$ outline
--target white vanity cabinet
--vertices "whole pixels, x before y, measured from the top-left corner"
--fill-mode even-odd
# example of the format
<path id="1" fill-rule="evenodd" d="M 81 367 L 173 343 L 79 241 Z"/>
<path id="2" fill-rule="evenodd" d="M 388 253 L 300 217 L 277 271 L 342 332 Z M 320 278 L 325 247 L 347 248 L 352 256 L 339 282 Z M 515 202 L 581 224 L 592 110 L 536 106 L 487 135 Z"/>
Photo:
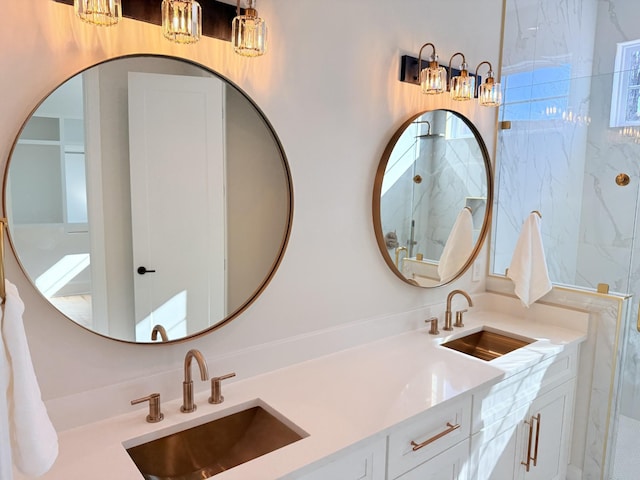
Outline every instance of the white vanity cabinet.
<path id="1" fill-rule="evenodd" d="M 304 480 L 354 480 L 359 479 L 388 480 L 561 480 L 565 478 L 570 445 L 576 381 L 578 346 L 567 348 L 557 356 L 549 358 L 475 392 L 461 395 L 407 419 L 390 429 L 387 436 L 368 443 L 304 475 L 292 477 Z"/>
<path id="2" fill-rule="evenodd" d="M 473 421 L 470 454 L 470 480 L 503 480 L 507 478 L 517 480 L 559 480 L 565 478 L 568 459 L 575 392 L 575 381 L 577 366 L 577 348 L 573 348 L 556 357 L 544 361 L 497 384 L 474 395 Z"/>

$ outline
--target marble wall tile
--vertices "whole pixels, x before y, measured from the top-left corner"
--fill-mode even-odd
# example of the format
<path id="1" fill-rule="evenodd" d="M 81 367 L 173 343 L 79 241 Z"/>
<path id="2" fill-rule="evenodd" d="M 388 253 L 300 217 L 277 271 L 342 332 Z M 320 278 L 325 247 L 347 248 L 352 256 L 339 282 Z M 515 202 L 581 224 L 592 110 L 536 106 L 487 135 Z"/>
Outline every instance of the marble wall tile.
<path id="1" fill-rule="evenodd" d="M 620 367 L 620 399 L 619 412 L 633 418 L 640 419 L 640 378 L 640 338 L 635 325 L 638 309 L 637 294 L 640 290 L 640 234 L 638 220 L 640 165 L 640 145 L 635 138 L 621 135 L 621 129 L 611 127 L 609 119 L 612 101 L 613 75 L 617 43 L 640 39 L 640 26 L 637 21 L 640 14 L 640 3 L 630 0 L 609 0 L 598 2 L 597 41 L 594 48 L 593 91 L 591 102 L 592 122 L 590 126 L 586 161 L 581 238 L 579 246 L 580 265 L 578 274 L 584 285 L 593 285 L 599 281 L 609 283 L 615 291 L 634 293 L 631 317 L 625 331 L 626 343 L 620 346 L 623 357 Z M 627 173 L 632 180 L 628 186 L 618 186 L 614 180 L 619 173 Z"/>
<path id="2" fill-rule="evenodd" d="M 497 145 L 497 199 L 494 228 L 493 271 L 501 275 L 509 260 L 523 219 L 533 208 L 543 213 L 542 231 L 550 274 L 553 283 L 592 287 L 601 282 L 609 283 L 613 291 L 630 294 L 640 291 L 639 211 L 640 147 L 634 138 L 620 136 L 620 130 L 609 126 L 616 43 L 640 38 L 640 3 L 634 0 L 570 0 L 565 2 L 517 0 L 507 0 L 502 80 L 506 84 L 505 101 L 510 103 L 509 94 L 516 107 L 501 108 L 501 120 L 512 120 L 512 129 L 500 133 Z M 621 305 L 608 305 L 595 295 L 580 299 L 554 291 L 546 300 L 569 305 L 582 304 L 593 314 L 588 343 L 583 350 L 585 364 L 593 365 L 593 371 L 583 368 L 578 393 L 589 391 L 588 407 L 579 397 L 572 463 L 581 466 L 583 479 L 605 479 L 615 444 L 614 417 L 619 412 L 640 419 L 640 377 L 640 337 L 635 326 L 639 300 L 627 298 Z M 633 181 L 623 188 L 615 183 L 616 174 L 626 172 Z M 532 97 L 527 110 L 516 103 Z M 579 421 L 581 417 L 585 422 L 583 431 Z M 583 371 L 591 372 L 587 379 Z"/>

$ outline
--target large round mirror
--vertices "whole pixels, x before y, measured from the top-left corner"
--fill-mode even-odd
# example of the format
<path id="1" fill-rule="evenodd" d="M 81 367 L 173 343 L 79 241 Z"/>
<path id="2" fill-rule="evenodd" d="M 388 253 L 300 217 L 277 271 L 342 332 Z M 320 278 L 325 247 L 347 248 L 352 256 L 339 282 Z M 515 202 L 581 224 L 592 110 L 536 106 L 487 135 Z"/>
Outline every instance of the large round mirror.
<path id="1" fill-rule="evenodd" d="M 408 283 L 422 287 L 436 287 L 450 282 L 466 271 L 477 255 L 488 229 L 492 197 L 491 167 L 487 149 L 478 131 L 468 119 L 453 111 L 436 110 L 421 113 L 407 120 L 394 135 L 385 150 L 376 175 L 373 198 L 373 219 L 377 241 L 385 261 L 396 275 Z"/>
<path id="2" fill-rule="evenodd" d="M 177 341 L 223 325 L 241 312 L 264 290 L 279 264 L 288 240 L 292 216 L 292 189 L 289 169 L 280 142 L 264 115 L 248 97 L 233 84 L 202 66 L 177 58 L 150 55 L 118 57 L 92 67 L 67 80 L 42 101 L 26 121 L 12 149 L 5 174 L 4 201 L 11 244 L 21 266 L 41 294 L 68 318 L 101 335 L 128 342 Z"/>

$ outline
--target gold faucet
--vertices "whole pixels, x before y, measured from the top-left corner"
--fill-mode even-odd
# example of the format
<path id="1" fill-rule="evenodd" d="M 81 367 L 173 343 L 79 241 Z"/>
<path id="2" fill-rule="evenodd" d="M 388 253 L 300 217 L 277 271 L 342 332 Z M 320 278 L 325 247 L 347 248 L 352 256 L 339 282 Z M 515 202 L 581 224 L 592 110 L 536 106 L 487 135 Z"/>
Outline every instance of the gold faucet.
<path id="1" fill-rule="evenodd" d="M 153 327 L 151 334 L 151 340 L 156 342 L 158 334 L 160 334 L 161 340 L 163 342 L 167 342 L 168 338 L 167 333 L 165 329 L 162 325 L 158 324 Z"/>
<path id="2" fill-rule="evenodd" d="M 404 251 L 407 252 L 407 248 L 403 246 L 399 247 L 398 246 L 395 250 L 395 263 L 397 268 L 401 268 L 399 266 L 399 262 L 400 252 Z M 406 252 L 405 255 L 406 257 Z"/>
<path id="3" fill-rule="evenodd" d="M 443 330 L 448 331 L 453 330 L 452 322 L 452 318 L 451 305 L 452 299 L 456 294 L 460 294 L 464 296 L 467 300 L 470 307 L 474 305 L 470 297 L 465 291 L 457 289 L 450 292 L 447 297 L 446 303 L 445 322 Z M 457 324 L 457 326 L 462 326 L 461 319 Z"/>
<path id="4" fill-rule="evenodd" d="M 209 379 L 206 361 L 200 351 L 193 349 L 188 351 L 185 357 L 184 364 L 183 398 L 183 404 L 180 409 L 181 412 L 187 413 L 195 411 L 197 407 L 194 402 L 193 393 L 193 382 L 191 378 L 191 362 L 194 357 L 200 369 L 201 379 L 203 382 Z"/>

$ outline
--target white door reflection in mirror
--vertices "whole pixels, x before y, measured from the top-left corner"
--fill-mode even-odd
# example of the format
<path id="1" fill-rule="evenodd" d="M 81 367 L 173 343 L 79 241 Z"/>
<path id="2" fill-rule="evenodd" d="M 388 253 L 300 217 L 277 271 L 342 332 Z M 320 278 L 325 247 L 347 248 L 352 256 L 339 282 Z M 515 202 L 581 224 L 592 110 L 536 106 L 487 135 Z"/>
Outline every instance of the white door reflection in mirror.
<path id="1" fill-rule="evenodd" d="M 219 318 L 225 315 L 225 271 L 224 120 L 224 85 L 219 79 L 129 72 L 129 130 L 133 257 L 136 335 L 136 341 L 150 341 L 153 325 L 164 325 L 170 338 L 179 338 L 208 327 L 210 317 Z M 156 271 L 142 274 L 136 270 L 141 267 Z M 176 311 L 175 305 L 182 305 L 183 311 Z"/>
<path id="2" fill-rule="evenodd" d="M 161 324 L 172 342 L 220 327 L 244 311 L 265 289 L 279 265 L 291 230 L 293 199 L 290 172 L 280 142 L 265 116 L 240 89 L 211 70 L 182 59 L 152 55 L 130 55 L 102 62 L 71 77 L 45 97 L 25 122 L 13 145 L 5 174 L 4 202 L 9 223 L 8 237 L 23 271 L 46 300 L 79 325 L 104 336 L 127 342 L 151 343 L 152 326 Z M 141 118 L 129 118 L 129 73 L 144 74 L 146 101 Z M 144 162 L 129 159 L 134 149 L 143 151 Z M 136 272 L 140 266 L 157 272 L 141 275 Z M 179 86 L 157 85 L 161 78 Z M 133 247 L 134 228 L 137 246 Z"/>

